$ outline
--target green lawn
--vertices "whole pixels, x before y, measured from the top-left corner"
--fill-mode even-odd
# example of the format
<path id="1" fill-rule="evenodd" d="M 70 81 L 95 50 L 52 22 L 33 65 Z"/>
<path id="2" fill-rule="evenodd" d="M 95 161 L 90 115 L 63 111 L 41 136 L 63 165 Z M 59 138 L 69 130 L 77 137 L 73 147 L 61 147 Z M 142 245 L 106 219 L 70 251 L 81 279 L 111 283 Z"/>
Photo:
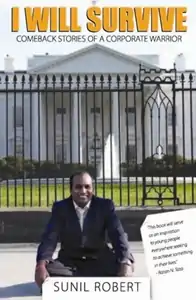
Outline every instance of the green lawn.
<path id="1" fill-rule="evenodd" d="M 66 183 L 65 185 L 48 185 L 35 185 L 13 186 L 9 186 L 5 185 L 0 187 L 0 207 L 16 207 L 14 206 L 21 207 L 23 206 L 28 207 L 32 206 L 35 207 L 41 206 L 42 207 L 51 206 L 54 200 L 60 200 L 64 198 L 69 196 L 69 187 Z M 112 198 L 117 206 L 142 206 L 142 194 L 143 194 L 141 185 L 129 184 L 131 185 L 123 184 L 120 188 L 120 184 L 106 184 L 105 186 L 98 184 L 96 188 L 96 194 L 99 196 L 103 196 L 108 198 Z M 179 198 L 181 203 L 185 204 L 196 203 L 196 185 L 188 184 L 184 185 L 182 184 L 178 184 L 177 189 L 177 194 Z M 156 199 L 154 200 L 149 200 L 145 202 L 145 206 L 157 206 L 156 198 L 157 194 L 155 190 L 150 190 L 148 196 Z M 168 190 L 164 192 L 164 187 L 161 188 L 157 187 L 158 192 L 161 190 L 163 193 L 164 197 L 172 197 L 173 193 Z M 170 200 L 165 200 L 163 205 L 173 205 L 173 202 Z"/>

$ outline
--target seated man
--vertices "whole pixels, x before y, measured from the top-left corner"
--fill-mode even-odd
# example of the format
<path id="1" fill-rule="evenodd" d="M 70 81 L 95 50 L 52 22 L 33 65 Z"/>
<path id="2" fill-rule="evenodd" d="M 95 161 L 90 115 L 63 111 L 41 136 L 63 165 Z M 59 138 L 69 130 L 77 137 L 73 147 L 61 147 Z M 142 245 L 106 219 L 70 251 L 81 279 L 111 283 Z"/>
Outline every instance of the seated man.
<path id="1" fill-rule="evenodd" d="M 37 252 L 37 263 L 35 273 L 35 282 L 41 287 L 45 279 L 49 276 L 54 277 L 61 277 L 74 276 L 83 277 L 130 276 L 132 271 L 134 260 L 130 252 L 127 238 L 120 221 L 116 215 L 114 205 L 111 200 L 93 196 L 93 186 L 91 176 L 86 172 L 78 172 L 70 178 L 70 183 L 71 197 L 54 203 L 51 217 L 48 224 Z M 53 260 L 52 258 L 59 240 L 61 245 L 57 260 Z M 106 234 L 107 233 L 112 245 L 113 250 L 107 245 Z"/>

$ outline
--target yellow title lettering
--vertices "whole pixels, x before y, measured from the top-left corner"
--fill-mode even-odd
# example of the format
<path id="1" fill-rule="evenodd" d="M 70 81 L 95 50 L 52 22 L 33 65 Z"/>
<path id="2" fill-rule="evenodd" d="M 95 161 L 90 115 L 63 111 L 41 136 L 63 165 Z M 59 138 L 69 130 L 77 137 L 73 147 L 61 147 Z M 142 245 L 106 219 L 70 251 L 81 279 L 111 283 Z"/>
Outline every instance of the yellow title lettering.
<path id="1" fill-rule="evenodd" d="M 11 10 L 11 31 L 14 32 L 18 32 L 19 30 L 19 7 L 13 7 Z"/>
<path id="2" fill-rule="evenodd" d="M 39 7 L 30 8 L 32 7 L 26 7 L 25 9 L 26 27 L 27 31 L 30 32 L 34 32 L 37 30 L 40 32 L 46 32 L 48 29 L 49 20 L 50 12 L 50 8 L 46 7 L 43 8 Z"/>
<path id="3" fill-rule="evenodd" d="M 176 8 L 176 32 L 186 32 L 187 30 L 188 29 L 186 24 L 187 20 L 187 8 L 185 7 L 180 7 Z"/>
<path id="4" fill-rule="evenodd" d="M 175 8 L 173 7 L 168 8 L 168 9 L 164 7 L 165 8 L 159 8 L 160 21 L 161 25 L 161 31 L 166 32 L 172 32 L 173 28 L 175 25 Z"/>
<path id="5" fill-rule="evenodd" d="M 134 29 L 134 14 L 132 8 L 128 7 L 124 7 L 119 10 L 119 31 L 122 32 L 132 32 Z"/>
<path id="6" fill-rule="evenodd" d="M 158 32 L 159 30 L 159 9 L 156 7 L 155 7 L 151 9 L 151 32 Z"/>
<path id="7" fill-rule="evenodd" d="M 116 32 L 114 31 L 118 30 L 118 8 L 114 7 L 110 8 L 111 7 L 105 7 L 103 11 L 103 30 L 106 32 Z"/>
<path id="8" fill-rule="evenodd" d="M 109 7 L 102 7 L 94 6 L 87 9 L 86 14 L 87 20 L 86 27 L 89 32 L 93 33 L 97 33 L 101 31 L 104 31 L 108 33 L 119 32 L 186 32 L 188 28 L 186 23 L 187 21 L 187 7 Z M 82 28 L 79 23 L 79 12 L 77 7 L 24 7 L 24 14 L 21 14 L 19 7 L 12 7 L 11 14 L 11 28 L 12 32 L 18 32 L 20 29 L 20 24 L 23 17 L 24 19 L 27 32 L 81 32 Z"/>
<path id="9" fill-rule="evenodd" d="M 87 29 L 88 31 L 93 33 L 98 32 L 102 29 L 102 24 L 101 19 L 97 16 L 101 16 L 101 13 L 102 11 L 100 7 L 92 7 L 87 10 L 87 19 L 91 22 L 87 22 Z"/>
<path id="10" fill-rule="evenodd" d="M 185 25 L 187 18 L 185 15 L 188 10 L 184 7 L 102 7 L 104 8 L 96 7 L 92 7 L 87 10 L 87 17 L 88 21 L 86 25 L 87 29 L 91 32 L 96 33 L 102 30 L 106 32 L 113 32 L 117 31 L 122 32 L 131 32 L 135 31 L 140 32 L 156 32 L 163 31 L 161 32 L 184 31 L 188 30 L 186 25 Z"/>
<path id="11" fill-rule="evenodd" d="M 78 9 L 74 7 L 70 8 L 70 19 L 68 23 L 67 12 L 68 14 L 68 10 L 66 7 L 59 7 L 61 8 L 53 7 L 36 7 L 32 8 L 30 7 L 26 7 L 25 9 L 26 27 L 28 32 L 37 32 L 35 31 L 44 32 L 48 32 L 46 31 L 55 32 L 80 32 L 81 30 L 81 26 L 79 26 L 78 21 Z"/>
<path id="12" fill-rule="evenodd" d="M 140 32 L 147 32 L 149 28 L 151 15 L 151 8 L 149 7 L 144 8 L 138 7 L 137 6 L 134 10 L 135 19 L 136 23 L 137 31 Z"/>

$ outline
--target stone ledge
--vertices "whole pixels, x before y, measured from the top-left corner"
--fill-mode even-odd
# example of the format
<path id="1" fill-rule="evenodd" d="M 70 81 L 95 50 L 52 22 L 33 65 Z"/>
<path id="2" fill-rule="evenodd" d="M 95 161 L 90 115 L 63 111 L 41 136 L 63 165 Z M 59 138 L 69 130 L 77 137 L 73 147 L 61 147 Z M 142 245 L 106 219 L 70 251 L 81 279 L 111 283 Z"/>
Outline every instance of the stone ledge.
<path id="1" fill-rule="evenodd" d="M 46 224 L 49 218 L 51 209 L 49 208 L 0 208 L 0 243 L 39 243 L 41 235 Z M 117 213 L 128 235 L 130 241 L 141 241 L 140 228 L 145 219 L 147 215 L 156 213 L 165 212 L 190 208 L 196 206 L 182 206 L 176 207 L 177 206 L 173 207 L 120 207 L 116 208 Z"/>

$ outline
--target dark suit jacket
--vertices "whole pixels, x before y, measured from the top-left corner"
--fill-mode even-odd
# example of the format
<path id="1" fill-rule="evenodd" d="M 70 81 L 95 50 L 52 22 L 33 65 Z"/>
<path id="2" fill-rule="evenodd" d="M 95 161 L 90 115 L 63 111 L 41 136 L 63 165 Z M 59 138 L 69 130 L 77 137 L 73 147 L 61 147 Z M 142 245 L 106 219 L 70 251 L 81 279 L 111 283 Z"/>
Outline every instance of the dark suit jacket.
<path id="1" fill-rule="evenodd" d="M 78 218 L 71 197 L 54 203 L 52 210 L 52 214 L 42 238 L 41 244 L 39 245 L 37 255 L 37 262 L 41 260 L 51 260 L 58 242 L 61 242 L 61 248 L 59 252 L 59 257 L 60 261 L 64 261 L 67 258 L 79 258 L 83 256 L 98 256 L 107 245 L 106 238 L 106 232 L 112 245 L 118 261 L 121 262 L 128 260 L 134 261 L 132 254 L 130 252 L 127 238 L 120 221 L 116 214 L 113 202 L 109 199 L 100 198 L 93 196 L 92 199 L 91 204 L 84 222 L 83 232 L 81 230 Z"/>

